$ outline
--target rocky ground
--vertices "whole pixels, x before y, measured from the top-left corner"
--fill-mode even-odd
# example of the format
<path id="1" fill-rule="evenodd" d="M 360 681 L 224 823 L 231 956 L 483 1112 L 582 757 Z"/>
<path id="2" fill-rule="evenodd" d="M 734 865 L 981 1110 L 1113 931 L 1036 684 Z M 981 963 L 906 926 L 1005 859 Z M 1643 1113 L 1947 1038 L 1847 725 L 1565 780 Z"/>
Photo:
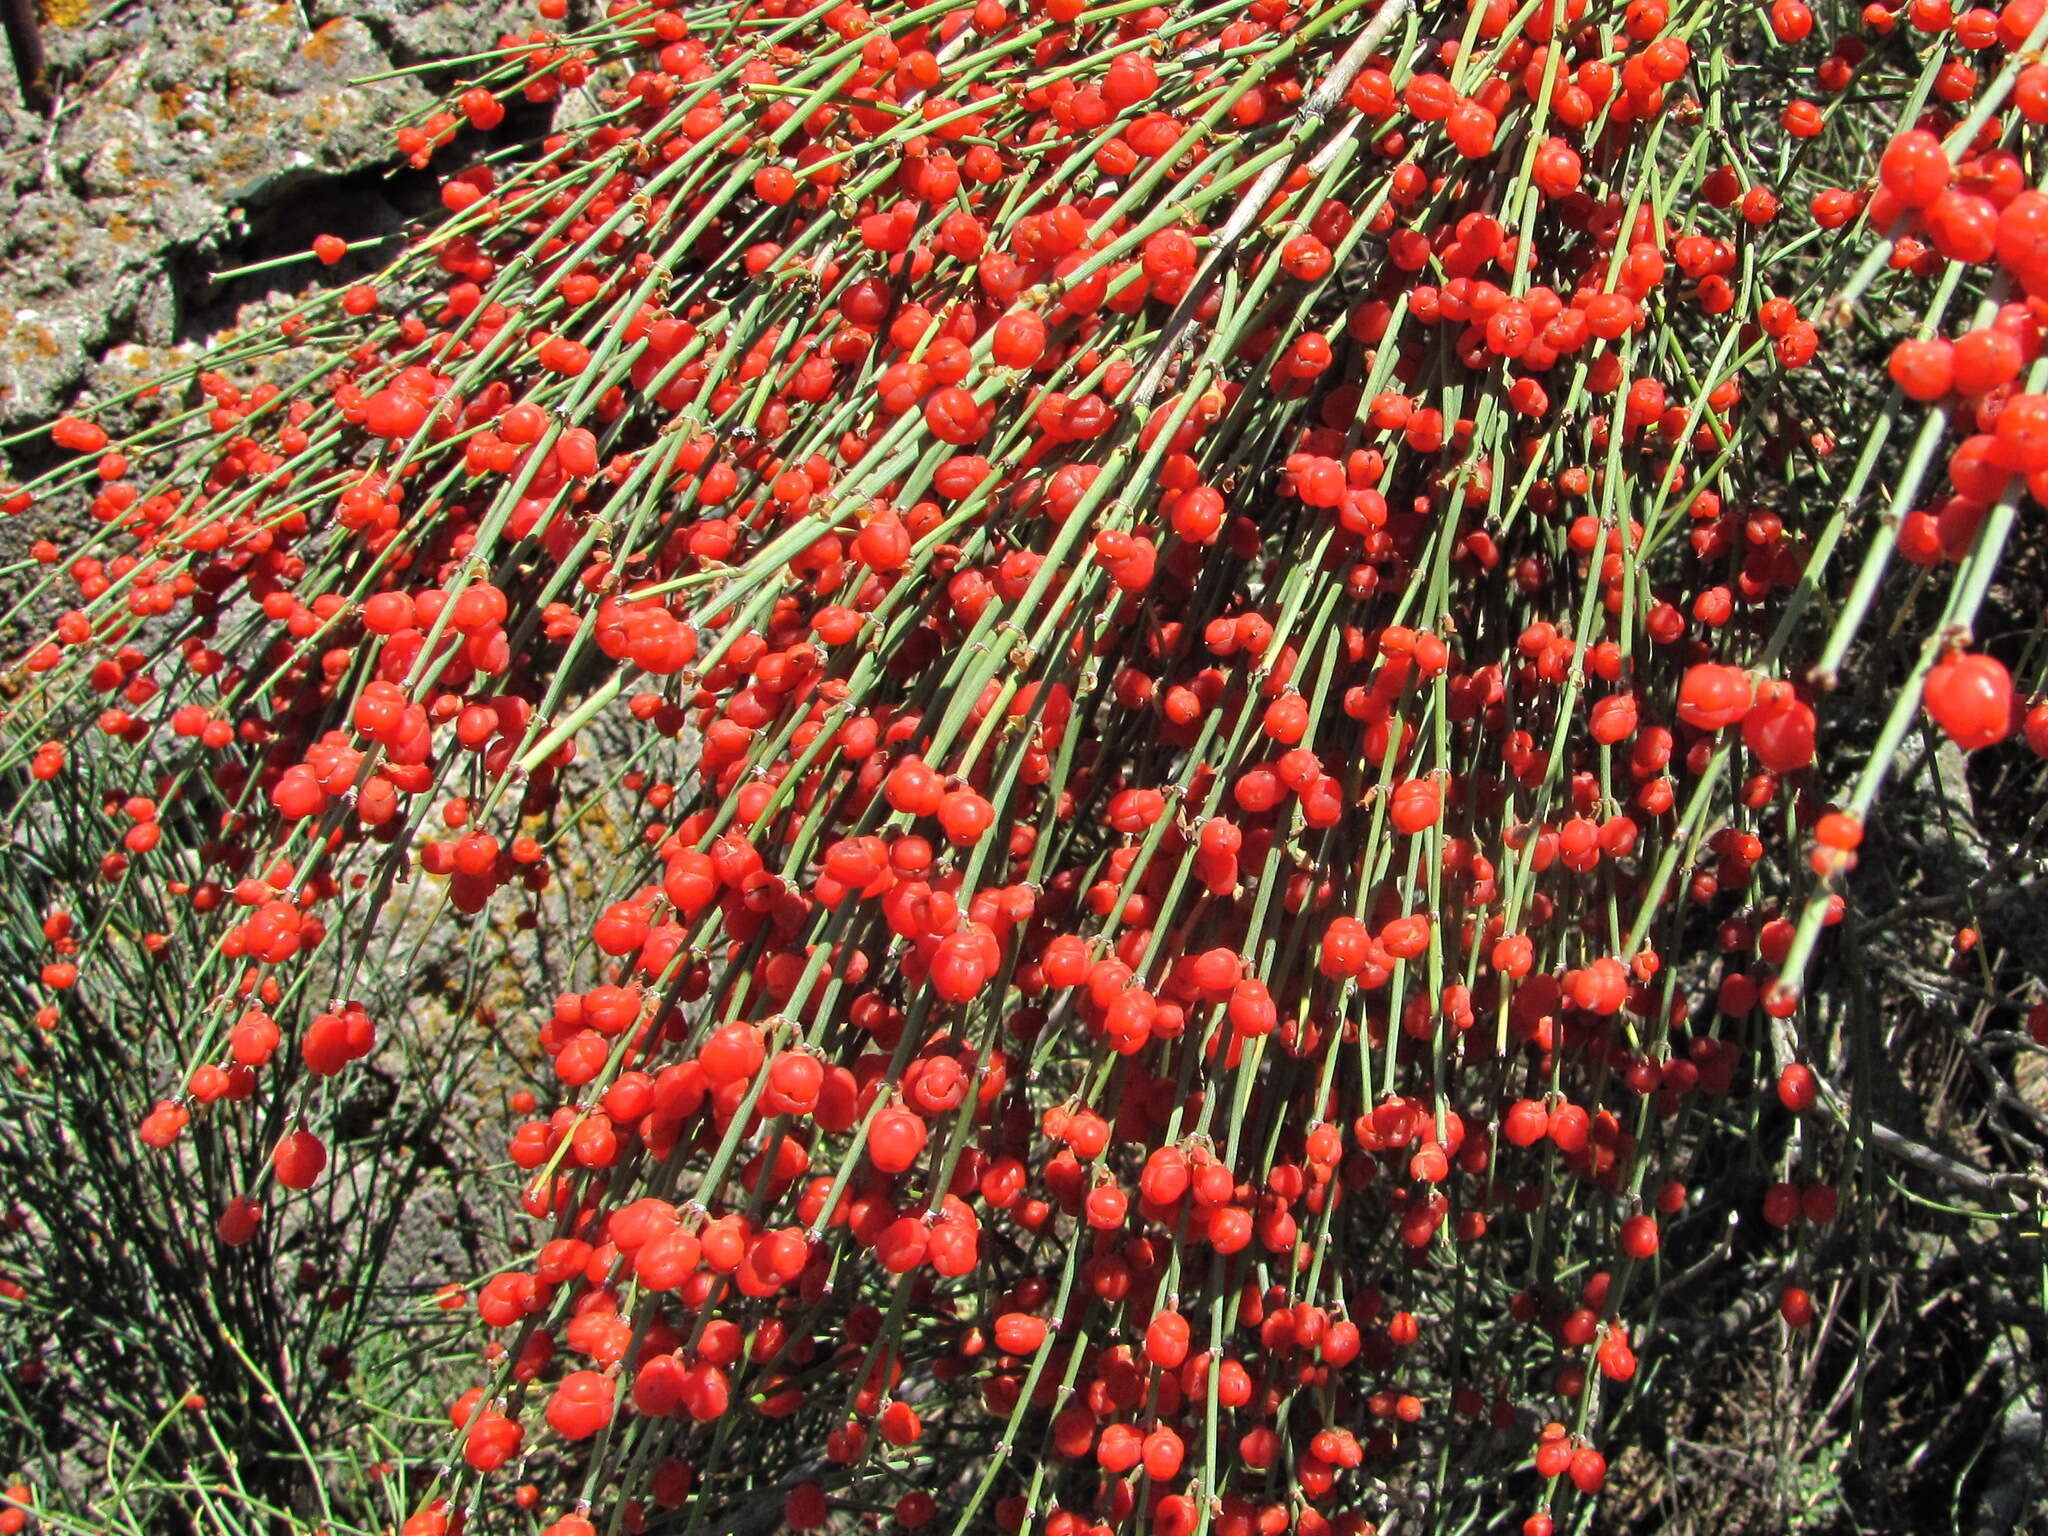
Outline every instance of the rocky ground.
<path id="1" fill-rule="evenodd" d="M 293 0 L 245 5 L 139 0 L 39 0 L 51 98 L 47 115 L 25 105 L 12 68 L 0 68 L 0 201 L 10 212 L 0 227 L 0 483 L 25 479 L 47 463 L 45 446 L 27 432 L 60 410 L 128 388 L 230 331 L 248 304 L 311 281 L 311 262 L 223 283 L 213 274 L 307 249 L 314 234 L 336 228 L 357 239 L 389 231 L 433 200 L 426 176 L 389 172 L 393 127 L 431 99 L 421 76 L 395 72 L 489 48 L 504 30 L 532 20 L 525 0 Z M 0 613 L 23 584 L 5 571 L 46 528 L 35 512 L 0 524 Z"/>

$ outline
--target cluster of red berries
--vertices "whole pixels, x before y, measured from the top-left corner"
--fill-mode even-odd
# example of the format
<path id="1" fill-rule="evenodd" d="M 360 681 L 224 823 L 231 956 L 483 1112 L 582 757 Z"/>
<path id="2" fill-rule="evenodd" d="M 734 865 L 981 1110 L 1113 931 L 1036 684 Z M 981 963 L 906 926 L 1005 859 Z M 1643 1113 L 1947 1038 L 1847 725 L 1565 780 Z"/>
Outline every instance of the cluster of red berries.
<path id="1" fill-rule="evenodd" d="M 188 1076 L 139 1118 L 166 1156 L 260 1102 L 305 1109 L 273 1150 L 285 1192 L 324 1174 L 310 1082 L 378 1050 L 378 1024 L 354 1003 L 287 1009 L 280 978 L 333 977 L 341 999 L 391 890 L 430 877 L 457 911 L 550 922 L 580 805 L 622 796 L 639 816 L 576 940 L 573 972 L 535 978 L 528 1036 L 560 1093 L 515 1129 L 532 1249 L 476 1294 L 492 1335 L 450 1414 L 465 1469 L 406 1527 L 445 1536 L 543 1436 L 590 1465 L 573 1481 L 638 1530 L 664 1509 L 777 1501 L 801 1531 L 888 1489 L 896 1524 L 978 1516 L 1006 1531 L 1362 1535 L 1439 1454 L 1496 1458 L 1476 1475 L 1488 1498 L 1541 1507 L 1602 1489 L 1601 1385 L 1628 1382 L 1643 1344 L 1628 1319 L 1673 1229 L 1709 1192 L 1675 1170 L 1775 1086 L 1774 1114 L 1822 1103 L 1814 1073 L 1773 1046 L 1801 1003 L 1801 911 L 1840 911 L 1861 832 L 1816 774 L 1826 687 L 1766 636 L 1840 530 L 1789 502 L 1729 447 L 1827 337 L 1779 287 L 1848 280 L 1869 228 L 1890 240 L 1898 281 L 1994 262 L 2023 296 L 1953 338 L 1901 342 L 1890 376 L 1915 401 L 1952 401 L 1951 495 L 1897 529 L 1912 562 L 1982 558 L 1994 509 L 2048 490 L 2048 391 L 2022 385 L 2048 318 L 2048 201 L 2004 137 L 2048 117 L 2047 66 L 2013 64 L 2014 109 L 1956 127 L 2042 23 L 2042 0 L 1952 16 L 1942 0 L 1870 6 L 1813 70 L 1824 96 L 1887 67 L 1865 44 L 1905 15 L 1939 66 L 1934 105 L 1901 126 L 1868 188 L 1832 189 L 1785 215 L 1783 190 L 1732 164 L 1688 162 L 1659 197 L 1642 196 L 1661 134 L 1705 111 L 1701 94 L 1789 90 L 1783 75 L 1719 60 L 1698 73 L 1691 12 L 1662 0 L 1442 7 L 1252 0 L 1221 18 L 1156 5 L 872 10 L 614 0 L 599 34 L 510 39 L 497 70 L 398 139 L 418 166 L 503 120 L 503 97 L 600 86 L 603 108 L 522 162 L 477 161 L 443 183 L 448 222 L 279 329 L 325 365 L 290 387 L 199 375 L 204 455 L 168 436 L 58 422 L 93 552 L 41 550 L 79 604 L 24 661 L 38 689 L 16 718 L 95 711 L 99 741 L 27 741 L 35 779 L 93 770 L 131 781 L 107 797 L 130 824 L 101 873 L 150 869 L 204 947 L 219 995 L 194 1008 Z M 1929 653 L 1926 714 L 1967 750 L 2019 727 L 2048 756 L 2048 704 L 2024 710 L 2007 669 L 1988 653 Z M 83 983 L 66 917 L 48 923 L 42 1024 Z M 1832 1187 L 1773 1188 L 1763 1216 L 1776 1230 L 1835 1218 Z M 224 1244 L 259 1234 L 260 1190 L 211 1213 Z M 1776 0 L 1774 46 L 1797 53 L 1816 21 L 1801 0 Z M 195 803 L 189 863 L 171 863 L 158 808 Z M 1830 110 L 1781 101 L 1787 133 L 1811 138 Z M 1803 1326 L 1812 1300 L 1790 1288 L 1783 1315 Z"/>

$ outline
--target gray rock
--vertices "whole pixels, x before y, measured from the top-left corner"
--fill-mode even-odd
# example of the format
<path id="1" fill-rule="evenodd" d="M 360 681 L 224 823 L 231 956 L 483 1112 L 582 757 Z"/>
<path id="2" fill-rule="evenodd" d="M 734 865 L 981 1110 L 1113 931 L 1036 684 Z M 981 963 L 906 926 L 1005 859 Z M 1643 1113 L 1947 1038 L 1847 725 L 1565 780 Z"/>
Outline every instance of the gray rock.
<path id="1" fill-rule="evenodd" d="M 116 394 L 189 359 L 216 333 L 239 324 L 265 296 L 308 287 L 322 271 L 309 260 L 224 287 L 211 274 L 256 259 L 304 251 L 325 228 L 354 237 L 394 231 L 411 210 L 384 179 L 396 123 L 434 99 L 421 76 L 356 83 L 397 67 L 473 53 L 533 19 L 530 0 L 283 0 L 239 6 L 195 0 L 175 5 L 48 0 L 44 35 L 57 101 L 49 119 L 23 109 L 12 70 L 0 68 L 0 195 L 11 215 L 0 226 L 0 438 L 40 425 L 65 410 Z M 0 522 L 0 568 L 19 565 L 34 539 L 72 540 L 42 509 Z M 0 484 L 21 483 L 53 462 L 47 443 L 31 439 L 0 450 Z M 0 574 L 0 616 L 10 611 L 37 573 Z M 0 626 L 0 644 L 10 651 L 25 632 L 21 622 Z"/>
<path id="2" fill-rule="evenodd" d="M 13 100 L 11 75 L 0 100 L 0 181 L 12 194 L 14 214 L 0 230 L 0 431 L 19 429 L 69 406 L 94 360 L 131 341 L 157 348 L 190 337 L 210 270 L 237 262 L 250 230 L 286 210 L 299 220 L 321 211 L 343 222 L 351 198 L 321 204 L 310 195 L 342 178 L 368 179 L 390 158 L 392 125 L 431 99 L 417 76 L 356 83 L 397 66 L 486 48 L 527 9 L 515 0 L 473 5 L 396 0 L 301 6 L 280 4 L 128 5 L 78 25 L 45 27 L 58 103 L 52 120 L 35 117 Z M 293 287 L 315 276 L 311 266 L 281 270 L 278 284 Z"/>
<path id="3" fill-rule="evenodd" d="M 314 26 L 336 17 L 349 17 L 369 26 L 396 65 L 458 57 L 492 45 L 502 31 L 538 25 L 530 7 L 490 6 L 476 7 L 445 0 L 314 0 L 308 11 Z"/>

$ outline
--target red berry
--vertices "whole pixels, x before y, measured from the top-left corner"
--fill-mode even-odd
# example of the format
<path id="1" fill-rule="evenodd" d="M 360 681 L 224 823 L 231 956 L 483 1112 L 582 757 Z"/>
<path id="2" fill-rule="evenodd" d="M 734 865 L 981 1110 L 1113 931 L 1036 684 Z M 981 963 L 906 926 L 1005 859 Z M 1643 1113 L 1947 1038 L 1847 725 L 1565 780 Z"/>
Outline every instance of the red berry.
<path id="1" fill-rule="evenodd" d="M 1795 1114 L 1802 1114 L 1811 1109 L 1817 1101 L 1818 1093 L 1816 1079 L 1810 1068 L 1800 1063 L 1789 1063 L 1781 1070 L 1777 1084 L 1777 1095 L 1784 1107 Z"/>
<path id="2" fill-rule="evenodd" d="M 2014 698 L 2010 674 L 1997 659 L 1977 653 L 1957 652 L 1941 660 L 1926 676 L 1922 699 L 1928 715 L 1964 750 L 1974 750 L 2003 741 L 2013 728 Z"/>

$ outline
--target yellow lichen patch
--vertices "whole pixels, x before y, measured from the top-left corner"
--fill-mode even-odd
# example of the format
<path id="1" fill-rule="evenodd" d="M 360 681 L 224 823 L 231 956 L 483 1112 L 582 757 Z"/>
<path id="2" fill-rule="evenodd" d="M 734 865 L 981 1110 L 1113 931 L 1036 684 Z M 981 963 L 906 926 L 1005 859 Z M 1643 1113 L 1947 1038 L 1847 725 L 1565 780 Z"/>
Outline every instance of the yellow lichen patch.
<path id="1" fill-rule="evenodd" d="M 226 141 L 215 150 L 213 163 L 208 169 L 214 184 L 257 173 L 267 162 L 269 146 L 259 138 L 250 137 Z"/>
<path id="2" fill-rule="evenodd" d="M 16 344 L 13 355 L 23 360 L 57 357 L 63 350 L 55 333 L 50 327 L 40 324 L 14 326 L 13 333 Z"/>
<path id="3" fill-rule="evenodd" d="M 300 46 L 301 53 L 312 62 L 325 65 L 335 65 L 343 56 L 345 48 L 338 35 L 349 23 L 346 17 L 336 17 L 321 24 Z"/>
<path id="4" fill-rule="evenodd" d="M 308 142 L 319 144 L 335 137 L 353 126 L 356 118 L 337 97 L 316 97 L 313 105 L 306 110 L 301 119 Z"/>
<path id="5" fill-rule="evenodd" d="M 91 0 L 41 0 L 40 13 L 44 24 L 61 27 L 70 27 L 78 25 L 87 20 L 93 13 L 95 7 Z"/>

